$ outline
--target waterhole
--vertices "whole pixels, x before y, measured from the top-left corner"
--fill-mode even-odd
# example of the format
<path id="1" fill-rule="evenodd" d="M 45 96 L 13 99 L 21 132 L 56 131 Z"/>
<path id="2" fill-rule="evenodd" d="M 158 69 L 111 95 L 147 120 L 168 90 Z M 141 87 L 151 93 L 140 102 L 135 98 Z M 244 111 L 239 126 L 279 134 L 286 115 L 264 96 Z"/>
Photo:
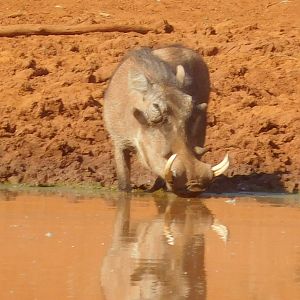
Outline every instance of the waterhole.
<path id="1" fill-rule="evenodd" d="M 0 192 L 0 299 L 31 300 L 35 299 L 130 300 L 148 299 L 239 300 L 300 299 L 300 196 L 274 195 L 205 195 L 200 198 L 180 198 L 170 194 L 125 194 L 69 189 L 24 189 L 1 187 Z"/>

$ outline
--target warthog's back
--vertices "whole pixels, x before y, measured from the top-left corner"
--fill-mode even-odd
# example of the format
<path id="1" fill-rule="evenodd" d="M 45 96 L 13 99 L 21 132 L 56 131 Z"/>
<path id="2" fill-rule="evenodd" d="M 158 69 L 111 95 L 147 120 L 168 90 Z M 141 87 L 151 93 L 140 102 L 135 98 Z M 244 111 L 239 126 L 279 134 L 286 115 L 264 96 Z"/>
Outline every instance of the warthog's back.
<path id="1" fill-rule="evenodd" d="M 176 72 L 176 68 L 178 65 L 182 65 L 187 73 L 190 77 L 192 81 L 191 85 L 187 87 L 188 93 L 193 96 L 193 100 L 197 103 L 207 103 L 209 98 L 210 86 L 209 74 L 207 66 L 198 53 L 190 49 L 178 46 L 172 46 L 164 48 L 153 50 L 153 54 L 157 56 L 161 59 L 169 64 L 172 68 L 173 72 Z"/>

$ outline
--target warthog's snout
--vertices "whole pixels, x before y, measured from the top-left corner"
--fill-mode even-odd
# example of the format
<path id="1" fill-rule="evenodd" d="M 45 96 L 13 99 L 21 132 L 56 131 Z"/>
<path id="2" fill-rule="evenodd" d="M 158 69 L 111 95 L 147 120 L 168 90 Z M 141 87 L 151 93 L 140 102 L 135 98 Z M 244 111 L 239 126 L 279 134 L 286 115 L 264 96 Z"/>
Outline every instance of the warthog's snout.
<path id="1" fill-rule="evenodd" d="M 216 177 L 222 174 L 226 171 L 229 166 L 229 158 L 227 153 L 223 160 L 218 164 L 214 166 L 202 162 L 194 158 L 190 161 L 191 160 L 186 161 L 181 155 L 173 154 L 168 160 L 165 167 L 165 179 L 167 183 L 168 189 L 177 192 L 203 192 L 215 176 Z"/>

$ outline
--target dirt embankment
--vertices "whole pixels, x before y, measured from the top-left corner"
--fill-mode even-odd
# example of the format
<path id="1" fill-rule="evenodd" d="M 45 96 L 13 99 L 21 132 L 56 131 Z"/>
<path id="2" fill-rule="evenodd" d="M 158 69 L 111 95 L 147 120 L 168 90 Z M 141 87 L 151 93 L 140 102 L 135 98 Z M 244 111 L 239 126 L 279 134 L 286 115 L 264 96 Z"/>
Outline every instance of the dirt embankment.
<path id="1" fill-rule="evenodd" d="M 300 179 L 300 111 L 299 88 L 299 29 L 297 22 L 297 1 L 235 1 L 195 1 L 122 1 L 117 6 L 115 1 L 81 1 L 61 0 L 58 5 L 56 1 L 9 1 L 0 4 L 0 25 L 27 24 L 87 24 L 157 26 L 165 19 L 174 26 L 174 32 L 166 33 L 162 30 L 145 34 L 137 33 L 94 33 L 81 35 L 16 37 L 0 39 L 0 182 L 43 184 L 74 182 L 95 182 L 108 187 L 116 182 L 111 145 L 103 126 L 102 117 L 103 93 L 113 70 L 126 52 L 132 48 L 142 46 L 157 47 L 169 44 L 180 43 L 196 50 L 203 55 L 211 73 L 212 90 L 208 113 L 207 146 L 213 150 L 205 155 L 206 160 L 214 163 L 220 160 L 226 151 L 230 153 L 231 165 L 226 177 L 222 177 L 212 186 L 212 190 L 232 191 L 236 190 L 297 191 Z M 153 176 L 134 163 L 133 181 L 137 186 L 153 181 Z"/>

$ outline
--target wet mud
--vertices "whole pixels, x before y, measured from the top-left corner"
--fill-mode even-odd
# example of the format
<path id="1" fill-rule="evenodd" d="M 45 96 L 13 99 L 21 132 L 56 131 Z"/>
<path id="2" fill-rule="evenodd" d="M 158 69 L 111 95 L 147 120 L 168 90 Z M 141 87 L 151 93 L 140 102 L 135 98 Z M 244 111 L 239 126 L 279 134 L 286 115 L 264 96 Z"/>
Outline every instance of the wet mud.
<path id="1" fill-rule="evenodd" d="M 145 34 L 132 32 L 124 33 L 117 32 L 62 36 L 0 37 L 0 182 L 48 185 L 60 183 L 95 183 L 101 186 L 111 187 L 117 185 L 111 145 L 103 125 L 102 117 L 103 95 L 112 72 L 128 50 L 144 46 L 155 48 L 170 44 L 182 44 L 199 52 L 208 64 L 211 76 L 211 95 L 208 110 L 208 122 L 206 146 L 212 150 L 203 157 L 207 162 L 216 163 L 228 152 L 231 160 L 231 166 L 226 175 L 220 179 L 211 187 L 211 191 L 286 191 L 291 192 L 299 190 L 300 107 L 299 98 L 299 40 L 298 1 L 241 0 L 217 1 L 123 1 L 117 5 L 115 1 L 58 1 L 10 1 L 0 2 L 0 25 L 29 24 L 71 25 L 82 24 L 159 26 L 165 19 L 173 26 L 173 30 L 159 30 Z M 133 168 L 132 184 L 136 187 L 151 186 L 155 177 L 135 162 Z"/>

